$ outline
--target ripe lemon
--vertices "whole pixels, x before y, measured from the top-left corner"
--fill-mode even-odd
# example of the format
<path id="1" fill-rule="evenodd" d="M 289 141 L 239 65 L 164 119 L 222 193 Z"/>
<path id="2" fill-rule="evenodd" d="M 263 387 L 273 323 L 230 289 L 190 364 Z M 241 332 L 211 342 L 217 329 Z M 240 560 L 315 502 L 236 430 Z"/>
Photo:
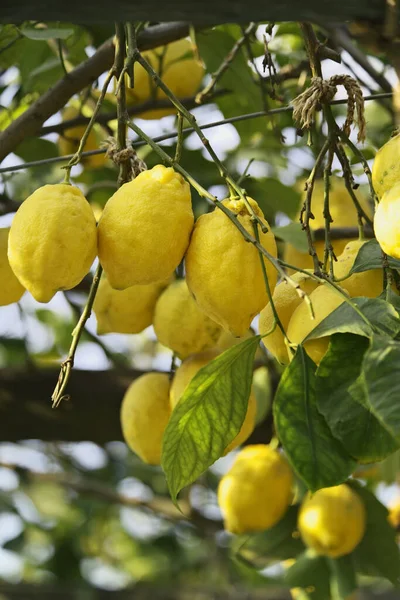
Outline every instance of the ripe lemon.
<path id="1" fill-rule="evenodd" d="M 169 393 L 170 383 L 168 374 L 162 373 L 147 373 L 134 380 L 125 393 L 121 407 L 121 425 L 124 438 L 127 444 L 144 462 L 154 465 L 159 465 L 161 460 L 162 438 L 170 416 Z"/>
<path id="2" fill-rule="evenodd" d="M 274 305 L 282 325 L 286 332 L 289 322 L 295 309 L 301 304 L 302 300 L 295 289 L 284 280 L 276 286 L 273 295 L 273 299 Z M 288 350 L 286 345 L 284 336 L 280 328 L 276 325 L 274 331 L 262 339 L 264 345 L 281 364 L 287 364 L 289 360 Z M 274 317 L 272 308 L 269 302 L 266 307 L 260 312 L 259 327 L 260 335 L 264 335 L 271 331 L 274 324 Z M 311 294 L 318 286 L 318 282 L 306 274 L 298 272 L 291 277 L 307 295 Z"/>
<path id="3" fill-rule="evenodd" d="M 327 285 L 320 285 L 310 294 L 309 298 L 312 304 L 315 318 L 312 320 L 308 304 L 303 300 L 294 312 L 289 322 L 287 333 L 290 342 L 294 344 L 299 344 L 330 314 L 344 302 L 344 298 L 330 287 Z M 310 358 L 318 365 L 327 351 L 329 343 L 330 336 L 326 336 L 319 338 L 309 340 L 305 342 L 304 346 Z"/>
<path id="4" fill-rule="evenodd" d="M 214 347 L 221 333 L 221 327 L 200 310 L 189 290 L 184 279 L 171 283 L 158 299 L 155 309 L 153 326 L 157 337 L 160 343 L 174 351 L 182 360 L 192 354 Z"/>
<path id="5" fill-rule="evenodd" d="M 335 558 L 351 553 L 361 541 L 365 532 L 366 520 L 366 513 L 364 505 L 358 494 L 345 484 L 333 487 L 320 489 L 312 495 L 308 495 L 304 501 L 299 511 L 298 526 L 302 539 L 307 546 L 313 549 L 319 554 Z"/>
<path id="6" fill-rule="evenodd" d="M 400 530 L 400 504 L 398 500 L 397 501 L 397 502 L 389 507 L 389 513 L 388 518 L 389 522 L 396 530 Z"/>
<path id="7" fill-rule="evenodd" d="M 188 246 L 194 220 L 191 203 L 190 188 L 183 178 L 171 168 L 158 165 L 153 168 L 140 174 L 132 181 L 121 186 L 106 204 L 98 225 L 99 257 L 112 288 L 121 290 L 136 285 L 143 285 L 162 281 L 170 277 L 181 261 Z"/>
<path id="8" fill-rule="evenodd" d="M 16 213 L 10 229 L 8 248 L 8 256 L 12 269 L 20 281 L 38 302 L 48 302 L 58 290 L 67 290 L 76 286 L 88 272 L 96 256 L 97 250 L 97 238 L 96 221 L 91 207 L 79 189 L 67 184 L 54 184 L 41 187 L 25 200 Z"/>
<path id="9" fill-rule="evenodd" d="M 78 149 L 80 141 L 84 134 L 86 129 L 86 125 L 82 125 L 63 130 L 58 140 L 58 145 L 60 156 L 75 154 Z M 100 130 L 95 125 L 91 130 L 86 141 L 83 151 L 90 151 L 99 149 L 101 142 Z M 82 163 L 87 167 L 94 169 L 104 167 L 106 163 L 105 153 L 82 158 Z M 73 106 L 69 106 L 62 113 L 63 121 L 71 120 L 81 115 L 80 111 Z"/>
<path id="10" fill-rule="evenodd" d="M 8 305 L 19 301 L 25 291 L 25 290 L 11 269 L 7 255 L 7 251 L 9 232 L 9 228 L 0 228 L 0 279 L 1 283 L 0 288 L 0 306 Z"/>
<path id="11" fill-rule="evenodd" d="M 217 208 L 211 213 L 203 215 L 197 220 L 186 257 L 186 275 L 188 286 L 200 307 L 208 316 L 234 335 L 239 337 L 245 335 L 249 328 L 252 320 L 267 303 L 268 298 L 258 250 L 250 243 L 246 242 L 241 233 L 223 212 Z M 224 200 L 223 204 L 236 215 L 239 223 L 254 237 L 254 231 L 249 212 L 243 200 Z M 267 233 L 260 232 L 260 242 L 271 255 L 277 257 L 276 242 L 273 234 L 269 228 Z M 264 257 L 264 261 L 270 288 L 272 293 L 275 287 L 277 277 L 275 267 Z M 262 212 L 254 200 L 247 198 L 258 216 L 262 217 Z M 268 223 L 263 220 L 268 227 Z"/>
<path id="12" fill-rule="evenodd" d="M 273 527 L 284 515 L 292 500 L 293 475 L 289 465 L 284 456 L 276 450 L 267 445 L 252 445 L 240 450 L 231 468 L 221 480 L 218 489 L 218 501 L 223 514 L 225 530 L 238 534 L 260 531 Z"/>
<path id="13" fill-rule="evenodd" d="M 374 216 L 374 230 L 376 238 L 384 252 L 394 258 L 400 258 L 400 215 L 399 211 L 400 207 L 400 182 L 384 194 L 384 195 L 379 203 Z"/>
<path id="14" fill-rule="evenodd" d="M 93 306 L 93 310 L 96 315 L 97 321 L 97 334 L 115 333 L 134 334 L 139 333 L 152 324 L 153 320 L 154 312 L 157 300 L 164 288 L 168 285 L 168 281 L 139 286 L 139 285 L 130 287 L 122 291 L 114 290 L 110 285 L 106 277 L 102 276 Z"/>
<path id="15" fill-rule="evenodd" d="M 202 63 L 196 59 L 191 42 L 187 39 L 182 39 L 161 47 L 143 53 L 143 57 L 147 60 L 173 94 L 180 99 L 193 96 L 199 88 L 205 72 Z M 134 88 L 126 87 L 128 105 L 142 103 L 154 99 L 160 100 L 167 98 L 164 92 L 158 88 L 146 71 L 137 61 L 134 66 Z M 140 118 L 149 119 L 158 119 L 166 115 L 176 114 L 177 110 L 172 104 L 170 108 L 150 110 L 140 114 Z"/>
<path id="16" fill-rule="evenodd" d="M 380 198 L 394 186 L 400 182 L 400 134 L 399 134 L 391 138 L 391 139 L 379 149 L 375 157 L 372 169 L 372 181 L 375 192 L 379 198 Z"/>
<path id="17" fill-rule="evenodd" d="M 347 190 L 343 180 L 337 177 L 331 177 L 330 198 L 330 211 L 333 221 L 330 228 L 351 227 L 357 227 L 358 223 L 357 212 L 352 199 Z M 325 220 L 323 215 L 324 205 L 324 184 L 323 180 L 315 180 L 312 198 L 312 212 L 315 218 L 310 220 L 310 225 L 311 231 L 325 227 Z M 287 242 L 285 246 L 283 259 L 287 263 L 302 269 L 313 269 L 313 260 L 309 254 L 301 252 Z M 346 238 L 341 239 L 332 239 L 332 245 L 336 256 L 342 253 L 346 245 L 352 239 Z M 367 198 L 359 192 L 355 191 L 357 198 L 365 212 L 372 217 L 372 209 Z M 325 243 L 322 239 L 313 243 L 319 260 L 323 261 Z M 299 221 L 300 211 L 305 198 L 305 194 L 302 199 L 300 207 L 295 220 Z"/>
<path id="18" fill-rule="evenodd" d="M 191 381 L 198 371 L 216 357 L 220 352 L 215 349 L 192 355 L 184 361 L 177 370 L 172 381 L 170 393 L 170 398 L 171 410 L 175 407 L 184 393 Z M 253 391 L 251 391 L 248 402 L 247 412 L 243 423 L 239 432 L 232 442 L 225 448 L 224 455 L 240 445 L 250 436 L 254 428 L 257 409 L 256 399 Z"/>
<path id="19" fill-rule="evenodd" d="M 346 279 L 344 279 L 349 273 L 361 247 L 365 244 L 366 240 L 353 240 L 347 244 L 343 252 L 338 258 L 337 262 L 334 263 L 334 274 L 336 279 L 340 280 L 340 286 L 352 297 L 361 296 L 374 298 L 380 295 L 383 290 L 383 269 L 373 269 L 359 273 L 355 273 Z"/>

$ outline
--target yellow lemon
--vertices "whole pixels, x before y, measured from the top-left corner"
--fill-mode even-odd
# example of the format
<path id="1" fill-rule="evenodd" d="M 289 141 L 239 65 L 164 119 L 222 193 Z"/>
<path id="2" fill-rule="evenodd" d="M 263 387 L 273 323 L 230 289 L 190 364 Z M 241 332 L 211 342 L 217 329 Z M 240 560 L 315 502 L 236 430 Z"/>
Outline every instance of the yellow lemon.
<path id="1" fill-rule="evenodd" d="M 275 308 L 284 329 L 287 332 L 288 325 L 295 309 L 301 304 L 302 300 L 294 287 L 293 287 L 283 280 L 276 287 L 273 294 L 273 300 Z M 284 336 L 280 328 L 276 325 L 274 331 L 262 339 L 264 345 L 281 364 L 287 364 L 289 360 L 288 350 L 286 345 Z M 260 335 L 264 335 L 271 331 L 274 324 L 274 317 L 272 308 L 269 302 L 266 307 L 260 312 L 259 327 Z M 318 282 L 306 274 L 298 272 L 291 277 L 307 295 L 311 294 L 318 286 Z"/>
<path id="2" fill-rule="evenodd" d="M 387 192 L 397 184 L 400 183 L 400 133 L 391 139 L 379 149 L 375 157 L 372 169 L 372 180 L 374 189 L 376 194 L 380 199 Z"/>
<path id="3" fill-rule="evenodd" d="M 143 53 L 143 57 L 147 60 L 173 94 L 181 99 L 193 96 L 197 91 L 203 78 L 205 70 L 201 62 L 196 59 L 191 42 L 187 39 L 182 39 Z M 160 100 L 167 98 L 164 92 L 158 88 L 146 71 L 137 61 L 134 66 L 134 88 L 127 87 L 127 101 L 129 105 L 141 103 L 154 99 Z M 140 118 L 149 119 L 158 119 L 166 115 L 176 114 L 177 110 L 172 104 L 169 108 L 150 110 L 140 113 Z"/>
<path id="4" fill-rule="evenodd" d="M 366 240 L 353 240 L 347 244 L 342 254 L 338 258 L 337 262 L 334 263 L 334 274 L 336 279 L 340 280 L 340 286 L 352 297 L 362 296 L 367 297 L 374 298 L 380 295 L 383 290 L 383 269 L 373 269 L 359 273 L 355 273 L 349 277 L 347 277 L 352 267 L 361 247 L 365 244 Z"/>
<path id="5" fill-rule="evenodd" d="M 287 461 L 281 453 L 267 445 L 252 445 L 240 450 L 231 468 L 221 480 L 218 487 L 218 501 L 223 514 L 225 529 L 233 533 L 239 534 L 264 530 L 272 527 L 280 521 L 292 501 L 293 474 Z"/>
<path id="6" fill-rule="evenodd" d="M 312 319 L 308 305 L 304 300 L 301 303 L 295 310 L 289 322 L 287 333 L 290 342 L 294 344 L 299 344 L 327 317 L 344 302 L 344 297 L 332 289 L 328 284 L 324 284 L 317 287 L 309 296 L 314 312 L 314 319 Z M 320 338 L 308 340 L 304 344 L 307 353 L 314 362 L 318 365 L 327 351 L 329 344 L 330 336 L 326 336 Z"/>
<path id="7" fill-rule="evenodd" d="M 376 238 L 384 252 L 394 258 L 400 259 L 400 182 L 384 194 L 384 195 L 379 203 L 374 216 L 374 230 Z"/>
<path id="8" fill-rule="evenodd" d="M 252 320 L 269 301 L 258 251 L 251 243 L 246 242 L 241 233 L 223 212 L 217 208 L 211 213 L 203 215 L 197 220 L 186 257 L 186 276 L 188 285 L 200 308 L 213 320 L 238 337 L 245 335 L 249 328 Z M 250 214 L 243 200 L 224 200 L 223 204 L 237 217 L 238 222 L 254 237 L 254 232 Z M 260 231 L 260 243 L 273 257 L 277 256 L 275 239 L 267 223 L 263 218 L 268 230 L 267 234 Z M 264 263 L 270 287 L 272 293 L 275 287 L 277 277 L 275 267 L 264 257 Z M 247 198 L 256 214 L 262 218 L 262 212 L 254 200 Z"/>
<path id="9" fill-rule="evenodd" d="M 139 333 L 152 324 L 154 312 L 157 300 L 164 288 L 168 285 L 168 281 L 139 286 L 139 285 L 133 286 L 121 291 L 112 289 L 106 277 L 103 275 L 94 301 L 93 310 L 97 319 L 97 334 L 115 333 L 134 334 Z"/>
<path id="10" fill-rule="evenodd" d="M 161 460 L 162 438 L 170 416 L 169 393 L 170 383 L 168 374 L 162 373 L 147 373 L 134 380 L 125 393 L 121 407 L 121 425 L 124 438 L 127 444 L 144 462 L 154 465 L 159 465 Z"/>
<path id="11" fill-rule="evenodd" d="M 398 500 L 397 502 L 389 507 L 389 513 L 388 518 L 389 522 L 396 530 L 400 530 L 400 503 Z"/>
<path id="12" fill-rule="evenodd" d="M 11 267 L 20 281 L 38 302 L 48 302 L 58 290 L 67 290 L 76 286 L 88 272 L 96 256 L 97 250 L 97 238 L 96 221 L 91 207 L 79 189 L 67 184 L 54 184 L 41 187 L 25 200 L 16 213 L 10 229 L 8 248 L 8 255 Z"/>
<path id="13" fill-rule="evenodd" d="M 215 349 L 192 355 L 184 361 L 176 371 L 171 385 L 170 398 L 171 410 L 175 407 L 193 378 L 201 368 L 205 366 L 219 354 L 219 351 Z M 257 403 L 253 391 L 251 391 L 248 402 L 247 412 L 243 423 L 239 432 L 232 442 L 225 448 L 224 455 L 240 445 L 250 436 L 254 428 L 257 409 Z"/>
<path id="14" fill-rule="evenodd" d="M 174 351 L 182 360 L 192 354 L 214 347 L 221 333 L 221 327 L 201 311 L 190 293 L 185 280 L 180 280 L 171 283 L 158 299 L 155 309 L 153 326 L 157 337 L 160 343 Z"/>
<path id="15" fill-rule="evenodd" d="M 65 129 L 59 137 L 58 142 L 59 151 L 61 156 L 73 154 L 78 150 L 79 144 L 86 130 L 86 125 L 80 125 L 71 128 Z M 91 130 L 86 141 L 83 151 L 90 151 L 100 149 L 101 139 L 100 129 L 95 125 Z M 100 168 L 105 166 L 106 162 L 105 153 L 82 158 L 83 165 L 90 168 Z M 68 106 L 63 112 L 62 116 L 64 121 L 72 120 L 81 115 L 80 111 L 72 106 Z"/>
<path id="16" fill-rule="evenodd" d="M 191 203 L 190 188 L 183 178 L 171 168 L 158 165 L 140 174 L 132 181 L 121 186 L 109 200 L 104 209 L 98 225 L 99 257 L 112 288 L 121 290 L 136 285 L 142 285 L 162 281 L 170 277 L 181 261 L 188 246 L 194 220 Z"/>
<path id="17" fill-rule="evenodd" d="M 366 513 L 364 505 L 359 495 L 346 484 L 321 489 L 305 498 L 299 511 L 298 526 L 301 536 L 305 544 L 319 554 L 335 558 L 351 553 L 361 541 L 365 532 L 366 520 Z"/>
<path id="18" fill-rule="evenodd" d="M 343 179 L 336 177 L 332 177 L 330 191 L 330 211 L 333 222 L 330 229 L 345 227 L 357 227 L 358 223 L 357 212 L 352 199 L 347 190 Z M 325 227 L 325 220 L 323 215 L 324 205 L 324 184 L 323 180 L 316 180 L 314 186 L 312 198 L 312 212 L 315 218 L 310 220 L 310 228 L 313 230 L 320 229 Z M 313 260 L 309 254 L 298 251 L 295 247 L 286 242 L 285 246 L 283 259 L 287 263 L 302 269 L 313 269 Z M 346 245 L 352 239 L 346 238 L 341 239 L 332 239 L 332 245 L 336 256 L 342 253 Z M 365 196 L 356 191 L 357 198 L 365 212 L 372 218 L 372 209 L 368 200 Z M 319 260 L 323 261 L 324 257 L 324 248 L 325 244 L 323 240 L 318 240 L 314 244 Z M 295 220 L 299 220 L 301 208 L 305 198 L 304 194 Z"/>
<path id="19" fill-rule="evenodd" d="M 9 228 L 0 228 L 0 279 L 1 283 L 0 288 L 0 306 L 8 305 L 19 301 L 25 291 L 24 287 L 20 283 L 10 266 L 7 254 L 9 232 Z"/>

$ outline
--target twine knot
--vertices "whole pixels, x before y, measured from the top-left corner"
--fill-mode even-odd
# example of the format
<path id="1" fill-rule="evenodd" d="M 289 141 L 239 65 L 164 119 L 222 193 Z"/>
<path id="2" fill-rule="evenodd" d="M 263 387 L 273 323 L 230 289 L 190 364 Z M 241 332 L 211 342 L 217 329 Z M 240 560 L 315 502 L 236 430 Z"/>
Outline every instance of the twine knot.
<path id="1" fill-rule="evenodd" d="M 292 101 L 293 111 L 293 118 L 302 127 L 309 128 L 314 121 L 316 112 L 320 109 L 323 104 L 327 104 L 331 102 L 337 91 L 337 86 L 342 85 L 345 89 L 347 93 L 347 114 L 345 122 L 343 126 L 343 132 L 349 137 L 352 125 L 357 124 L 358 128 L 358 142 L 364 142 L 366 135 L 366 125 L 364 113 L 364 100 L 361 88 L 359 84 L 355 79 L 348 75 L 335 75 L 326 80 L 318 77 L 312 78 L 310 87 L 303 92 Z"/>
<path id="2" fill-rule="evenodd" d="M 119 150 L 116 141 L 113 137 L 110 137 L 102 143 L 102 147 L 106 148 L 106 157 L 111 159 L 115 165 L 119 166 L 123 163 L 129 162 L 131 166 L 131 180 L 138 176 L 142 172 L 147 170 L 147 165 L 143 160 L 139 158 L 135 150 L 130 146 Z"/>

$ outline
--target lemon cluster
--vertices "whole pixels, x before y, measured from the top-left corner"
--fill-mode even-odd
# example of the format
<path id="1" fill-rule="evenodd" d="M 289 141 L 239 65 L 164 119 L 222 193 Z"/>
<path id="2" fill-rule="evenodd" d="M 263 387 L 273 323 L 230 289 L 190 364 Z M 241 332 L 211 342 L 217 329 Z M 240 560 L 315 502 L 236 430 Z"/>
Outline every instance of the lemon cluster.
<path id="1" fill-rule="evenodd" d="M 400 257 L 400 168 L 399 164 L 400 150 L 400 135 L 398 134 L 386 143 L 377 153 L 374 162 L 372 172 L 372 180 L 375 191 L 379 199 L 379 203 L 376 210 L 374 218 L 374 229 L 375 235 L 383 251 L 390 256 L 399 259 Z"/>
<path id="2" fill-rule="evenodd" d="M 223 516 L 226 531 L 236 534 L 250 533 L 266 530 L 278 524 L 292 503 L 294 478 L 290 466 L 282 452 L 269 445 L 249 445 L 237 454 L 232 466 L 220 481 L 218 489 L 218 500 Z M 313 494 L 309 493 L 304 497 L 299 509 L 297 526 L 301 537 L 306 545 L 319 554 L 335 558 L 351 553 L 361 541 L 364 535 L 366 526 L 366 511 L 363 503 L 357 492 L 345 483 L 334 487 L 320 489 Z"/>
<path id="3" fill-rule="evenodd" d="M 373 269 L 359 273 L 350 273 L 361 247 L 365 244 L 366 240 L 351 240 L 343 238 L 332 240 L 333 248 L 338 255 L 333 267 L 335 279 L 338 283 L 338 291 L 327 283 L 321 284 L 311 274 L 312 261 L 310 256 L 300 252 L 287 243 L 284 252 L 284 259 L 287 263 L 304 270 L 291 276 L 293 286 L 284 281 L 278 283 L 272 297 L 275 310 L 285 333 L 275 323 L 273 306 L 269 303 L 261 312 L 259 324 L 260 334 L 264 335 L 263 344 L 283 366 L 289 363 L 293 355 L 292 349 L 302 342 L 312 360 L 318 365 L 328 349 L 329 336 L 316 339 L 306 339 L 318 325 L 344 302 L 346 295 L 353 297 L 361 296 L 374 298 L 382 294 L 384 283 L 382 269 Z M 357 226 L 356 209 L 343 181 L 332 177 L 330 196 L 330 210 L 334 226 Z M 312 229 L 324 228 L 325 224 L 323 214 L 324 193 L 323 182 L 317 181 L 314 188 L 313 201 L 313 213 L 316 217 L 310 223 Z M 372 213 L 367 200 L 359 195 L 358 200 L 367 214 Z M 321 259 L 324 246 L 324 241 L 316 241 L 314 245 Z"/>

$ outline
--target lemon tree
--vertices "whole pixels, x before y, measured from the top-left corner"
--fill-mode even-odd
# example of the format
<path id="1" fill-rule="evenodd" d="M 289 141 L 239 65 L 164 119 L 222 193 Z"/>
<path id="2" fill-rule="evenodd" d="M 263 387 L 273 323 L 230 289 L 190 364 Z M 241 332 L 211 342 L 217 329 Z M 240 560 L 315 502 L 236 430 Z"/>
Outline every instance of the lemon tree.
<path id="1" fill-rule="evenodd" d="M 359 586 L 382 588 L 400 581 L 398 534 L 400 423 L 398 363 L 400 359 L 399 143 L 389 97 L 366 95 L 357 69 L 347 73 L 347 56 L 332 76 L 332 58 L 340 65 L 342 40 L 351 56 L 357 57 L 366 43 L 375 60 L 377 82 L 383 90 L 391 89 L 383 67 L 395 63 L 389 33 L 363 36 L 364 24 L 313 26 L 305 6 L 298 6 L 297 22 L 281 22 L 273 16 L 283 9 L 276 3 L 265 8 L 267 21 L 207 26 L 197 20 L 162 22 L 144 6 L 144 20 L 79 26 L 68 20 L 24 21 L 0 26 L 0 153 L 2 184 L 0 192 L 0 373 L 0 504 L 5 514 L 0 545 L 18 556 L 19 573 L 7 575 L 7 561 L 0 561 L 0 581 L 83 583 L 114 590 L 162 581 L 162 594 L 178 585 L 213 582 L 206 596 L 238 590 L 268 598 L 278 587 L 303 600 L 347 600 L 357 597 Z M 153 588 L 144 595 L 159 597 Z"/>

